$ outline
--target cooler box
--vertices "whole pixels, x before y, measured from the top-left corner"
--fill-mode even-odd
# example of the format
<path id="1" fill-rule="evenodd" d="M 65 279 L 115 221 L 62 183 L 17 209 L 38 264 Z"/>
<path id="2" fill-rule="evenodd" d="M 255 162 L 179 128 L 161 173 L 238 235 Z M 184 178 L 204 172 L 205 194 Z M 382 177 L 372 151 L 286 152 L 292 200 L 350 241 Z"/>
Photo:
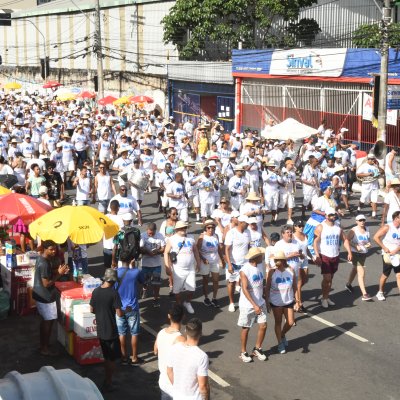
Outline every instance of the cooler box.
<path id="1" fill-rule="evenodd" d="M 73 353 L 74 339 L 74 333 L 72 332 L 68 332 L 65 330 L 63 325 L 59 322 L 57 324 L 57 339 L 60 344 L 65 348 L 69 355 L 73 356 L 74 352 Z"/>
<path id="2" fill-rule="evenodd" d="M 96 319 L 94 314 L 90 312 L 90 305 L 88 304 L 73 305 L 74 325 L 74 331 L 79 337 L 84 338 L 97 338 L 97 330 Z"/>
<path id="3" fill-rule="evenodd" d="M 88 304 L 90 301 L 91 293 L 84 294 L 82 285 L 72 281 L 70 282 L 59 282 L 55 285 L 60 292 L 61 297 L 60 302 L 61 315 L 64 327 L 68 331 L 73 331 L 74 327 L 74 306 L 80 304 Z"/>
<path id="4" fill-rule="evenodd" d="M 73 333 L 74 339 L 74 358 L 77 363 L 81 365 L 91 364 L 95 364 L 100 363 L 104 361 L 102 351 L 100 346 L 99 339 L 95 338 L 88 339 L 84 339 L 77 336 L 76 333 Z"/>

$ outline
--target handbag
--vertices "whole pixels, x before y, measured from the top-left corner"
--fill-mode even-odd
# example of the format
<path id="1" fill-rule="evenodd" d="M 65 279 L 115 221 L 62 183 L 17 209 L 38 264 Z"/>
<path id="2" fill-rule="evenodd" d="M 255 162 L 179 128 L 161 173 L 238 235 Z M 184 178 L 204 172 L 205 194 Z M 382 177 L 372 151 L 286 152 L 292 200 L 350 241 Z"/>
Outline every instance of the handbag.
<path id="1" fill-rule="evenodd" d="M 178 250 L 177 252 L 171 252 L 169 253 L 170 257 L 172 263 L 176 263 L 177 261 L 177 257 L 179 253 L 183 247 L 185 243 L 186 239 L 187 238 L 185 238 Z"/>

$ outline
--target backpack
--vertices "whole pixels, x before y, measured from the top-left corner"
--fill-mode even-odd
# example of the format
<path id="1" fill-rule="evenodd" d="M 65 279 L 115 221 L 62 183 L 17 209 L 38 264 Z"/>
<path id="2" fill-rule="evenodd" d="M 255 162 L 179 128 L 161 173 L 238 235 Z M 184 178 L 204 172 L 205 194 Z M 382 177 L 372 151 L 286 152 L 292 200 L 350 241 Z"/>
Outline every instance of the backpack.
<path id="1" fill-rule="evenodd" d="M 132 259 L 138 260 L 140 253 L 140 241 L 141 235 L 140 230 L 134 227 L 130 227 L 124 231 L 124 237 L 120 244 L 120 248 L 119 257 L 120 261 L 127 262 L 134 260 Z"/>

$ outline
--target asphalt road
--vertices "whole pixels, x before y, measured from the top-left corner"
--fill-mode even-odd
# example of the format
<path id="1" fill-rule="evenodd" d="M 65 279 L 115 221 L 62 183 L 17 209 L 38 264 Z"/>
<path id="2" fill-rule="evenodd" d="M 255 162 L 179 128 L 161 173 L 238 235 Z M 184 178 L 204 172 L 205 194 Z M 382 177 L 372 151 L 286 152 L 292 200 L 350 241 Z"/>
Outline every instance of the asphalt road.
<path id="1" fill-rule="evenodd" d="M 208 308 L 202 304 L 200 279 L 193 303 L 195 315 L 203 321 L 204 335 L 201 340 L 201 346 L 209 355 L 212 374 L 211 385 L 212 399 L 245 399 L 310 400 L 331 399 L 396 400 L 400 398 L 398 380 L 398 372 L 400 349 L 398 312 L 400 300 L 394 276 L 390 277 L 386 286 L 387 298 L 386 302 L 363 302 L 355 279 L 355 294 L 350 294 L 344 287 L 352 265 L 343 260 L 335 277 L 331 297 L 337 305 L 327 310 L 323 310 L 317 297 L 320 293 L 320 271 L 315 265 L 310 265 L 310 279 L 302 292 L 307 314 L 297 314 L 297 324 L 287 335 L 289 342 L 288 352 L 284 355 L 278 354 L 272 315 L 268 316 L 268 329 L 263 348 L 267 350 L 268 360 L 263 362 L 257 361 L 245 365 L 238 357 L 240 350 L 240 330 L 237 326 L 238 311 L 229 313 L 224 277 L 221 273 L 220 309 Z M 119 367 L 117 373 L 118 391 L 105 395 L 106 399 L 128 398 L 147 399 L 159 399 L 157 388 L 157 362 L 151 352 L 154 341 L 153 334 L 161 329 L 166 321 L 166 312 L 170 303 L 166 281 L 164 281 L 160 308 L 152 308 L 152 298 L 141 300 L 141 314 L 144 327 L 139 350 L 147 362 L 141 367 Z M 13 369 L 23 372 L 32 372 L 49 363 L 49 359 L 38 356 L 36 344 L 38 340 L 38 316 L 13 318 L 0 322 L 0 337 L 5 338 L 0 344 L 0 376 Z M 50 363 L 56 368 L 70 368 L 100 384 L 102 380 L 102 366 L 79 367 L 64 351 L 61 356 Z M 381 257 L 374 246 L 367 260 L 366 284 L 369 294 L 375 295 L 382 266 Z M 144 222 L 156 222 L 159 226 L 163 218 L 154 204 L 156 197 L 154 193 L 145 195 Z M 102 273 L 102 249 L 100 244 L 89 248 L 91 273 L 98 276 Z M 354 225 L 353 217 L 346 217 L 342 224 L 345 229 Z M 250 333 L 248 351 L 254 346 L 256 327 Z M 379 222 L 369 220 L 368 225 L 373 235 Z M 190 232 L 197 234 L 201 226 L 191 223 Z M 265 226 L 266 232 L 279 231 L 280 227 Z M 283 225 L 287 219 L 282 215 L 278 225 Z"/>

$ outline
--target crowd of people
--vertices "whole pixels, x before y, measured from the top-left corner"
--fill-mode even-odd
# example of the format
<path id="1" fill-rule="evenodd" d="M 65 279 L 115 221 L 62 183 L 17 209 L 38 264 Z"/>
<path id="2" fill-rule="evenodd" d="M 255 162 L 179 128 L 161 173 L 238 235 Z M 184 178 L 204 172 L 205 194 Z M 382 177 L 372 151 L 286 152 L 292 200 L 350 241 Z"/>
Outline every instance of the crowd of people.
<path id="1" fill-rule="evenodd" d="M 121 227 L 116 238 L 102 240 L 105 272 L 103 285 L 94 291 L 91 304 L 95 313 L 107 369 L 106 385 L 110 386 L 117 355 L 122 355 L 122 364 L 140 365 L 143 361 L 138 356 L 138 338 L 140 327 L 139 299 L 153 294 L 153 307 L 159 307 L 163 271 L 167 274 L 170 293 L 177 303 L 169 310 L 170 326 L 159 333 L 155 347 L 159 360 L 161 398 L 208 398 L 207 357 L 197 346 L 201 333 L 201 321 L 193 317 L 186 325 L 186 336 L 180 336 L 183 313 L 196 314 L 192 302 L 197 284 L 196 276 L 200 275 L 204 307 L 220 307 L 220 274 L 225 269 L 229 313 L 239 309 L 237 325 L 241 328 L 240 359 L 246 363 L 256 358 L 262 361 L 268 357 L 262 347 L 267 328 L 267 313 L 273 313 L 278 353 L 284 354 L 288 347 L 287 334 L 295 322 L 295 313 L 306 312 L 301 290 L 307 282 L 309 262 L 318 265 L 321 271 L 321 306 L 326 309 L 335 305 L 329 297 L 333 279 L 340 261 L 339 255 L 342 244 L 353 267 L 346 285 L 347 291 L 354 292 L 352 284 L 357 275 L 363 301 L 369 301 L 373 298 L 365 289 L 365 269 L 372 240 L 366 221 L 378 218 L 378 195 L 385 194 L 380 228 L 372 239 L 382 250 L 383 268 L 376 299 L 385 300 L 384 285 L 393 269 L 400 289 L 400 182 L 398 178 L 397 149 L 393 148 L 382 161 L 370 152 L 362 163 L 357 162 L 358 143 L 347 143 L 345 127 L 336 133 L 323 120 L 317 131 L 299 146 L 291 140 L 281 141 L 268 137 L 268 127 L 260 133 L 250 129 L 227 133 L 218 121 L 201 121 L 197 125 L 189 118 L 183 123 L 144 110 L 91 109 L 86 103 L 47 101 L 40 97 L 0 93 L 0 175 L 15 176 L 15 189 L 59 207 L 68 202 L 79 205 L 94 205 Z M 43 268 L 42 281 L 37 276 L 37 285 L 49 289 L 55 281 L 75 267 L 63 265 L 52 275 L 49 267 Z M 140 209 L 147 203 L 152 191 L 156 191 L 159 221 L 147 222 Z M 248 332 L 255 322 L 259 325 L 256 342 L 251 351 L 247 350 Z M 354 218 L 354 226 L 346 233 L 341 227 L 342 218 Z M 277 231 L 267 236 L 265 225 L 277 226 L 282 219 L 287 222 Z M 53 297 L 39 292 L 36 297 L 39 304 L 53 302 Z M 44 243 L 44 258 L 50 258 L 55 243 Z M 187 233 L 191 224 L 201 227 L 202 233 L 196 237 Z M 37 308 L 44 318 L 54 319 L 54 310 Z M 71 250 L 80 249 L 79 257 L 87 258 L 86 246 L 72 245 Z M 124 244 L 130 240 L 136 247 L 136 253 L 125 251 Z M 361 186 L 361 196 L 353 191 L 353 184 L 358 180 Z M 126 339 L 130 334 L 132 354 L 127 354 Z M 379 178 L 386 178 L 380 194 Z M 48 343 L 43 341 L 42 351 L 48 353 Z M 234 301 L 239 291 L 238 307 Z"/>

